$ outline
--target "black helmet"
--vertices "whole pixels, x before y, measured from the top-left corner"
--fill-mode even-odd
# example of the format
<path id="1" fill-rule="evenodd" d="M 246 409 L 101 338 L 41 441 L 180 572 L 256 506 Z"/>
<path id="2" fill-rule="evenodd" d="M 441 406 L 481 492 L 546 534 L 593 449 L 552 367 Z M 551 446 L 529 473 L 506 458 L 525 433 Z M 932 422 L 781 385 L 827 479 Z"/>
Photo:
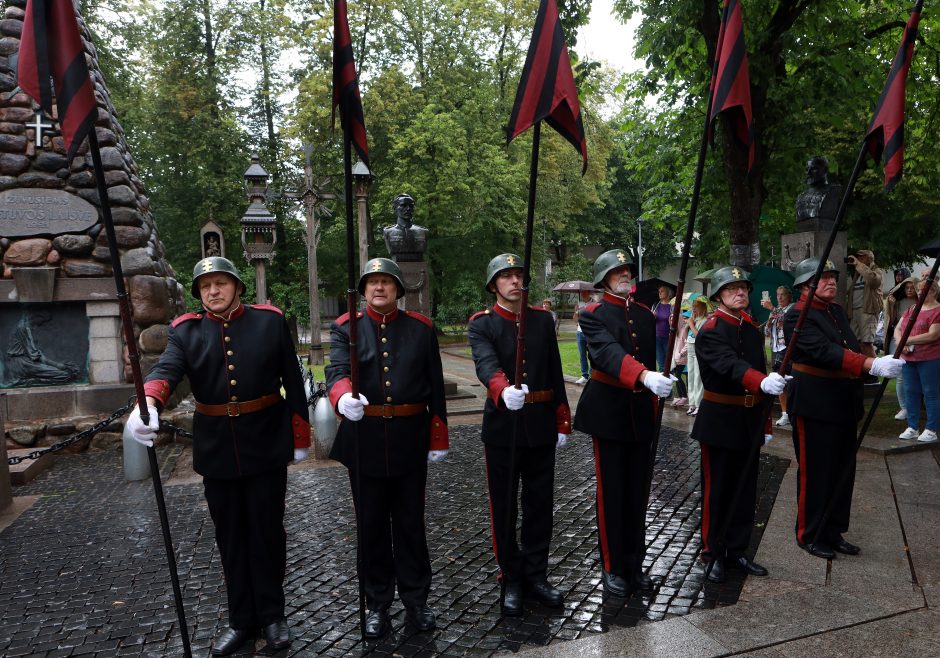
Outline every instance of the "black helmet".
<path id="1" fill-rule="evenodd" d="M 405 289 L 400 268 L 394 261 L 386 258 L 375 258 L 366 262 L 358 284 L 358 290 L 361 295 L 365 295 L 365 284 L 368 276 L 374 274 L 385 274 L 392 277 L 396 282 L 398 291 L 396 299 L 402 298 L 405 294 Z"/>
<path id="2" fill-rule="evenodd" d="M 595 261 L 593 267 L 593 284 L 595 288 L 602 288 L 604 280 L 609 272 L 615 269 L 625 266 L 630 267 L 631 275 L 636 276 L 636 267 L 634 263 L 630 261 L 630 256 L 628 251 L 620 249 L 612 249 L 601 254 Z"/>
<path id="3" fill-rule="evenodd" d="M 794 268 L 794 281 L 793 286 L 797 287 L 811 280 L 819 266 L 820 259 L 817 257 L 812 257 L 803 260 Z M 827 260 L 821 274 L 829 272 L 834 272 L 838 277 L 839 271 L 831 260 Z"/>
<path id="4" fill-rule="evenodd" d="M 485 289 L 489 291 L 490 285 L 498 274 L 502 271 L 510 269 L 523 269 L 523 259 L 516 254 L 508 253 L 504 253 L 493 258 L 487 265 Z"/>
<path id="5" fill-rule="evenodd" d="M 753 285 L 749 279 L 747 271 L 740 267 L 736 266 L 727 266 L 716 270 L 712 275 L 710 283 L 713 289 L 710 294 L 709 298 L 717 303 L 720 290 L 729 284 L 741 282 L 746 283 L 749 294 L 753 289 Z"/>
<path id="6" fill-rule="evenodd" d="M 233 277 L 241 286 L 241 292 L 245 291 L 245 285 L 237 269 L 231 261 L 223 257 L 213 256 L 198 261 L 194 267 L 191 291 L 192 296 L 198 300 L 202 299 L 198 290 L 197 280 L 203 275 L 213 273 L 224 273 Z"/>

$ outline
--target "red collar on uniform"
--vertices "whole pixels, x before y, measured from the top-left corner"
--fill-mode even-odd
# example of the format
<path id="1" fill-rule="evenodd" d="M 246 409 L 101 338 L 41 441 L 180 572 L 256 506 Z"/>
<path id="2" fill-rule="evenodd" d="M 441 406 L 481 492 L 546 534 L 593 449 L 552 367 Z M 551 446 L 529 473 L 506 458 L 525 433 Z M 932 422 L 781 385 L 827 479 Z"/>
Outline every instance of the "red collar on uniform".
<path id="1" fill-rule="evenodd" d="M 818 297 L 814 296 L 812 301 L 811 308 L 821 310 L 825 310 L 828 308 L 829 304 L 819 299 Z M 803 291 L 799 299 L 796 304 L 796 309 L 801 310 L 805 306 L 805 302 L 808 295 L 808 291 Z"/>
<path id="2" fill-rule="evenodd" d="M 240 303 L 234 310 L 230 312 L 228 316 L 224 316 L 216 314 L 206 309 L 206 317 L 219 322 L 225 322 L 239 318 L 245 311 L 245 305 Z"/>
<path id="3" fill-rule="evenodd" d="M 492 311 L 504 319 L 515 322 L 518 319 L 517 314 L 502 306 L 498 303 L 495 303 Z"/>
<path id="4" fill-rule="evenodd" d="M 617 295 L 613 293 L 606 289 L 603 295 L 603 300 L 618 306 L 625 307 L 629 305 L 630 301 L 629 299 Z"/>
<path id="5" fill-rule="evenodd" d="M 380 313 L 367 304 L 366 310 L 370 318 L 377 322 L 386 323 L 393 321 L 399 316 L 399 309 L 396 307 L 392 312 L 385 314 Z"/>

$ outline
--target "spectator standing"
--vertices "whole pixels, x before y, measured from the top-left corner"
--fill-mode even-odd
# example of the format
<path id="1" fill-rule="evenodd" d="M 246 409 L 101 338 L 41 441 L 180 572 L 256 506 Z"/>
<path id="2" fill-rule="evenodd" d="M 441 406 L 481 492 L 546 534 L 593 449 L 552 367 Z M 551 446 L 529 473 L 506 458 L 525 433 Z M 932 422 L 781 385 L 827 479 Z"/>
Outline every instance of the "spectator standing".
<path id="1" fill-rule="evenodd" d="M 658 289 L 659 300 L 653 305 L 652 310 L 656 320 L 655 333 L 655 345 L 657 365 L 660 371 L 664 368 L 666 352 L 668 347 L 669 325 L 672 313 L 672 304 L 670 303 L 671 291 L 667 286 L 660 286 Z"/>
<path id="2" fill-rule="evenodd" d="M 687 358 L 688 380 L 688 408 L 686 414 L 694 417 L 702 400 L 704 389 L 695 353 L 696 336 L 707 318 L 708 306 L 706 297 L 699 295 L 692 304 L 692 314 L 686 321 L 685 327 L 687 331 Z"/>
<path id="3" fill-rule="evenodd" d="M 590 370 L 588 360 L 587 342 L 584 336 L 580 323 L 580 314 L 591 302 L 591 293 L 583 289 L 580 293 L 580 300 L 572 317 L 577 322 L 576 335 L 576 340 L 579 354 L 580 364 L 581 376 L 576 383 L 580 385 L 585 385 L 588 381 L 590 377 Z"/>
<path id="4" fill-rule="evenodd" d="M 552 301 L 546 297 L 542 302 L 542 307 L 545 311 L 549 312 L 552 318 L 556 337 L 558 336 L 559 330 L 559 322 L 557 313 L 552 310 Z"/>
<path id="5" fill-rule="evenodd" d="M 905 379 L 905 391 L 908 428 L 898 437 L 905 440 L 916 440 L 923 443 L 937 442 L 937 430 L 940 425 L 940 303 L 937 296 L 940 289 L 936 281 L 932 281 L 923 305 L 907 341 L 901 358 L 905 361 L 902 371 Z M 895 342 L 899 340 L 912 315 L 913 307 L 904 313 L 894 333 Z M 922 398 L 927 413 L 927 417 L 924 431 L 918 437 L 921 403 Z M 921 294 L 928 281 L 922 280 L 916 285 L 917 295 Z"/>
<path id="6" fill-rule="evenodd" d="M 682 376 L 687 373 L 687 354 L 688 350 L 687 341 L 688 334 L 683 321 L 678 329 L 674 346 L 672 362 L 674 366 L 672 372 L 676 379 L 675 387 L 678 395 L 672 402 L 672 407 L 680 407 L 688 404 L 688 396 L 687 385 Z M 684 320 L 692 315 L 689 311 L 683 311 L 682 316 Z"/>
<path id="7" fill-rule="evenodd" d="M 907 274 L 905 278 L 898 282 L 892 290 L 885 296 L 884 311 L 885 336 L 887 340 L 885 351 L 886 355 L 893 355 L 896 348 L 897 342 L 894 338 L 894 332 L 900 319 L 905 312 L 916 304 L 917 296 L 916 289 L 916 279 L 910 276 L 907 269 L 895 270 L 895 280 L 900 273 Z M 903 374 L 896 379 L 896 394 L 899 406 L 899 411 L 895 416 L 895 420 L 907 420 L 906 402 L 904 394 L 903 375 Z"/>
<path id="8" fill-rule="evenodd" d="M 790 289 L 785 286 L 779 286 L 776 291 L 777 306 L 773 306 L 769 299 L 762 300 L 762 307 L 772 311 L 765 326 L 765 334 L 770 340 L 772 356 L 772 371 L 778 372 L 786 350 L 786 342 L 783 327 L 783 318 L 792 305 L 792 297 Z M 786 392 L 784 391 L 779 397 L 781 408 L 781 416 L 775 423 L 777 427 L 788 427 L 790 423 L 786 403 Z"/>
<path id="9" fill-rule="evenodd" d="M 852 331 L 858 339 L 862 354 L 875 358 L 874 342 L 879 313 L 882 309 L 882 298 L 881 289 L 884 273 L 875 263 L 874 253 L 867 249 L 860 249 L 846 259 L 847 263 L 855 268 L 855 274 L 846 292 L 847 296 L 846 310 Z"/>

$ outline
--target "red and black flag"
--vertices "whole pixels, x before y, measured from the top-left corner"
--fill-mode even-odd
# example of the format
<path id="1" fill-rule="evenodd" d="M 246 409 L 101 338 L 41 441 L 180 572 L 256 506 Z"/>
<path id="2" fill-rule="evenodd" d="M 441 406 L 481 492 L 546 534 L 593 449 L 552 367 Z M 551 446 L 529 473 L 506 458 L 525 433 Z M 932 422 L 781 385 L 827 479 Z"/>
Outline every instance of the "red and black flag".
<path id="1" fill-rule="evenodd" d="M 880 159 L 884 167 L 884 189 L 889 192 L 901 178 L 903 171 L 904 143 L 904 121 L 906 97 L 906 82 L 913 55 L 922 5 L 922 0 L 918 0 L 904 31 L 900 46 L 894 59 L 872 121 L 866 134 L 866 139 L 868 151 L 876 161 Z"/>
<path id="2" fill-rule="evenodd" d="M 587 146 L 576 86 L 555 0 L 541 0 L 527 57 L 522 73 L 508 128 L 508 137 L 510 141 L 527 129 L 543 119 L 566 139 L 580 152 L 582 159 L 582 173 L 587 169 Z"/>
<path id="3" fill-rule="evenodd" d="M 333 81 L 333 120 L 335 126 L 335 112 L 338 105 L 342 128 L 349 132 L 351 142 L 359 157 L 366 166 L 370 167 L 366 130 L 348 23 L 346 0 L 334 0 Z"/>
<path id="4" fill-rule="evenodd" d="M 85 53 L 72 0 L 27 0 L 18 57 L 18 83 L 21 89 L 33 98 L 49 116 L 53 116 L 53 96 L 57 107 L 57 115 L 69 159 L 71 159 L 93 126 L 97 116 L 97 105 L 85 58 Z"/>
<path id="5" fill-rule="evenodd" d="M 743 30 L 743 24 L 741 10 L 738 0 L 724 0 L 724 5 L 715 58 L 715 70 L 711 85 L 712 99 L 710 121 L 710 126 L 721 112 L 729 112 L 734 137 L 741 147 L 748 150 L 748 172 L 754 164 L 754 143 L 748 62 Z"/>

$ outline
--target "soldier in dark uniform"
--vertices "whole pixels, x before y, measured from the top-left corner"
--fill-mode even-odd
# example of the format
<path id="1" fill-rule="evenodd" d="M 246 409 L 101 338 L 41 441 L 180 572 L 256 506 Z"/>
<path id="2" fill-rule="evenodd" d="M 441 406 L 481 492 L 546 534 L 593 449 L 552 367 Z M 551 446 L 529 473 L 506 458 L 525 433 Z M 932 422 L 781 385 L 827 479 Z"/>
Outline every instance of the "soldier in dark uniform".
<path id="1" fill-rule="evenodd" d="M 193 469 L 203 476 L 205 495 L 213 522 L 226 581 L 230 625 L 213 644 L 213 656 L 233 653 L 261 627 L 270 650 L 285 649 L 290 643 L 283 588 L 286 565 L 286 535 L 283 523 L 288 463 L 307 457 L 310 441 L 307 402 L 296 353 L 283 313 L 274 306 L 241 304 L 244 286 L 233 263 L 219 256 L 202 259 L 193 271 L 192 295 L 201 301 L 205 311 L 182 315 L 172 322 L 164 354 L 146 377 L 145 389 L 150 415 L 150 426 L 144 426 L 136 408 L 127 425 L 138 442 L 150 445 L 159 426 L 157 414 L 182 378 L 188 376 L 197 405 L 193 420 Z"/>
<path id="2" fill-rule="evenodd" d="M 399 310 L 396 300 L 406 294 L 398 264 L 382 257 L 366 262 L 358 287 L 367 303 L 365 312 L 355 312 L 360 397 L 351 396 L 349 345 L 349 313 L 340 316 L 331 326 L 330 365 L 325 369 L 330 400 L 342 418 L 330 456 L 347 466 L 363 543 L 361 579 L 368 609 L 365 638 L 379 638 L 390 630 L 389 609 L 397 589 L 405 608 L 407 621 L 421 632 L 435 628 L 435 617 L 427 602 L 432 576 L 424 522 L 427 463 L 441 461 L 449 450 L 442 368 L 437 338 L 430 319 L 416 312 Z"/>
<path id="3" fill-rule="evenodd" d="M 597 512 L 603 588 L 609 594 L 625 598 L 632 590 L 651 591 L 655 583 L 642 571 L 645 552 L 646 483 L 654 456 L 651 451 L 658 397 L 669 396 L 673 379 L 656 372 L 655 319 L 649 308 L 633 300 L 631 293 L 634 267 L 623 250 L 615 249 L 601 254 L 593 264 L 594 286 L 605 291 L 601 301 L 590 304 L 580 312 L 579 321 L 586 340 L 592 368 L 589 380 L 579 402 L 574 427 L 592 436 L 597 484 Z"/>
<path id="4" fill-rule="evenodd" d="M 767 374 L 763 332 L 745 311 L 752 286 L 745 270 L 737 267 L 724 267 L 715 271 L 711 278 L 712 298 L 719 306 L 696 335 L 696 357 L 704 388 L 703 398 L 691 435 L 701 446 L 702 519 L 701 526 L 703 559 L 714 562 L 707 579 L 719 583 L 725 581 L 725 567 L 739 568 L 751 576 L 767 576 L 767 570 L 746 556 L 754 521 L 759 460 L 750 457 L 753 445 L 771 432 L 769 418 L 762 418 L 761 395 L 779 395 L 785 389 L 785 378 L 777 373 Z M 742 486 L 740 496 L 734 497 L 738 486 Z"/>
<path id="5" fill-rule="evenodd" d="M 526 328 L 521 389 L 515 386 L 518 323 L 522 312 L 523 261 L 517 254 L 503 254 L 492 259 L 487 268 L 486 289 L 497 297 L 495 306 L 470 317 L 468 335 L 478 378 L 487 388 L 482 428 L 494 550 L 504 584 L 502 614 L 509 616 L 522 615 L 524 597 L 528 595 L 551 607 L 560 607 L 563 603 L 562 593 L 547 581 L 548 555 L 552 529 L 554 467 L 556 447 L 563 446 L 571 430 L 570 413 L 551 314 L 532 305 L 525 309 Z M 521 479 L 522 524 L 520 539 L 516 538 L 517 496 Z"/>
<path id="6" fill-rule="evenodd" d="M 861 354 L 859 342 L 851 329 L 845 312 L 834 300 L 837 294 L 838 270 L 831 261 L 827 261 L 801 331 L 795 336 L 794 331 L 801 309 L 808 301 L 811 280 L 819 264 L 819 258 L 808 258 L 796 266 L 794 285 L 800 289 L 800 299 L 784 317 L 784 331 L 787 342 L 797 339 L 793 349 L 792 381 L 788 390 L 788 410 L 793 428 L 794 449 L 798 460 L 796 538 L 800 547 L 817 557 L 832 559 L 837 552 L 849 555 L 859 554 L 860 548 L 844 539 L 843 533 L 848 531 L 855 472 L 855 451 L 857 424 L 863 413 L 863 375 L 897 377 L 904 361 L 888 356 L 874 358 Z M 836 490 L 839 479 L 847 466 L 849 473 L 844 488 Z M 825 528 L 821 526 L 825 509 L 832 500 L 832 510 Z"/>

